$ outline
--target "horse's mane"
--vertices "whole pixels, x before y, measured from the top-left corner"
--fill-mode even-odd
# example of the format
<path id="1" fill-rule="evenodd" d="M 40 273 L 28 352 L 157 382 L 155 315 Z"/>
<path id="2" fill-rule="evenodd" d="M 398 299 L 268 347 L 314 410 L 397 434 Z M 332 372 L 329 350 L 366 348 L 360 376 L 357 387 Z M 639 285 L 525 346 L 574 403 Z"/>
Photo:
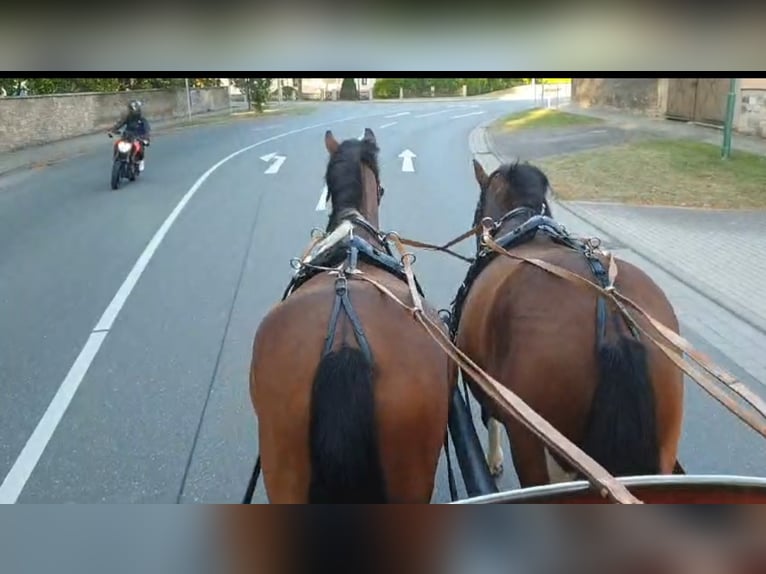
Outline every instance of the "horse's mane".
<path id="1" fill-rule="evenodd" d="M 339 214 L 350 209 L 360 210 L 364 200 L 362 164 L 367 165 L 373 172 L 376 178 L 379 179 L 378 148 L 375 142 L 365 139 L 360 140 L 352 139 L 341 143 L 336 151 L 329 160 L 325 176 L 327 187 L 327 193 L 332 205 L 332 209 L 326 231 L 331 231 L 341 223 Z"/>
<path id="2" fill-rule="evenodd" d="M 506 182 L 508 193 L 513 195 L 513 202 L 514 208 L 523 206 L 528 207 L 552 218 L 552 212 L 546 198 L 547 191 L 550 186 L 549 180 L 543 171 L 528 162 L 522 163 L 518 161 L 502 164 L 489 176 L 486 188 L 481 190 L 474 215 L 473 226 L 477 226 L 483 215 L 486 202 L 486 196 L 490 184 L 495 177 L 502 177 Z"/>

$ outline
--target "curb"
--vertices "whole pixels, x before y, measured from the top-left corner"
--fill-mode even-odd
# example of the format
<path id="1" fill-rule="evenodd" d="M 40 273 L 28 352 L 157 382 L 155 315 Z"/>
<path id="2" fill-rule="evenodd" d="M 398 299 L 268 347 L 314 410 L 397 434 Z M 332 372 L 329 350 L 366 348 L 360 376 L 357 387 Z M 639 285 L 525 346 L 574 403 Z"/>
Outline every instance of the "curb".
<path id="1" fill-rule="evenodd" d="M 609 238 L 616 240 L 624 246 L 656 266 L 691 290 L 729 312 L 735 317 L 760 333 L 766 335 L 766 326 L 754 321 L 746 309 L 739 308 L 738 304 L 721 299 L 722 294 L 716 293 L 714 288 L 702 286 L 686 273 L 640 248 L 635 247 L 631 241 L 619 236 L 607 229 L 600 223 L 589 218 L 575 205 L 568 204 L 562 201 L 556 201 L 557 206 L 563 209 L 571 215 L 587 223 L 599 231 L 604 235 L 603 240 Z M 503 158 L 495 149 L 487 129 L 491 122 L 484 122 L 472 131 L 468 141 L 472 152 L 478 155 L 489 155 L 499 164 L 503 162 Z M 487 152 L 474 152 L 474 141 L 483 141 Z M 480 134 L 473 134 L 479 131 L 484 132 Z"/>

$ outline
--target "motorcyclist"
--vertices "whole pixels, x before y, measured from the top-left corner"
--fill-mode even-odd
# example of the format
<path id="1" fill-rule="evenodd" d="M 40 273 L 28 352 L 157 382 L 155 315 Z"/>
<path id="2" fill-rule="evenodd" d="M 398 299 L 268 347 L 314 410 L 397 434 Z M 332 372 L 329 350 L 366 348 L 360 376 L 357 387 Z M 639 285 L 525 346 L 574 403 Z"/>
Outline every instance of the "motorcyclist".
<path id="1" fill-rule="evenodd" d="M 128 103 L 127 109 L 127 113 L 120 118 L 109 131 L 108 134 L 117 133 L 125 125 L 125 136 L 131 135 L 141 139 L 145 143 L 140 148 L 136 158 L 139 162 L 139 171 L 144 171 L 145 148 L 149 143 L 149 138 L 151 130 L 148 120 L 143 115 L 141 101 L 133 100 Z"/>

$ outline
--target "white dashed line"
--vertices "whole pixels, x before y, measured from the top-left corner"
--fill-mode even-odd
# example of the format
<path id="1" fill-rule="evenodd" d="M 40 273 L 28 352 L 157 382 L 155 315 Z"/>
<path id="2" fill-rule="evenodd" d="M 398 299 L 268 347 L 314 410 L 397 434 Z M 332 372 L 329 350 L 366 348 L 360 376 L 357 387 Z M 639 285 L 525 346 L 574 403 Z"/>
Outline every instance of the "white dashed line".
<path id="1" fill-rule="evenodd" d="M 437 115 L 451 110 L 448 109 L 444 109 L 434 112 L 426 113 L 413 116 L 413 117 L 418 118 L 422 118 Z"/>
<path id="2" fill-rule="evenodd" d="M 466 117 L 480 115 L 485 113 L 485 111 L 477 111 L 473 112 L 470 112 L 453 116 L 450 118 L 453 119 L 463 118 Z"/>

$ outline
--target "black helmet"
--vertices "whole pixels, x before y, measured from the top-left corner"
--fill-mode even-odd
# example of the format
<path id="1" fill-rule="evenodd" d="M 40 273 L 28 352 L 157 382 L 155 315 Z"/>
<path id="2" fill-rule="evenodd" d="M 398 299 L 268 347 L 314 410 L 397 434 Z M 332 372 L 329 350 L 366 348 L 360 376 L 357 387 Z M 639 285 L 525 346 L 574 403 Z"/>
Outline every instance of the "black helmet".
<path id="1" fill-rule="evenodd" d="M 137 100 L 131 100 L 128 105 L 128 113 L 131 115 L 140 115 L 142 109 L 141 102 Z"/>

